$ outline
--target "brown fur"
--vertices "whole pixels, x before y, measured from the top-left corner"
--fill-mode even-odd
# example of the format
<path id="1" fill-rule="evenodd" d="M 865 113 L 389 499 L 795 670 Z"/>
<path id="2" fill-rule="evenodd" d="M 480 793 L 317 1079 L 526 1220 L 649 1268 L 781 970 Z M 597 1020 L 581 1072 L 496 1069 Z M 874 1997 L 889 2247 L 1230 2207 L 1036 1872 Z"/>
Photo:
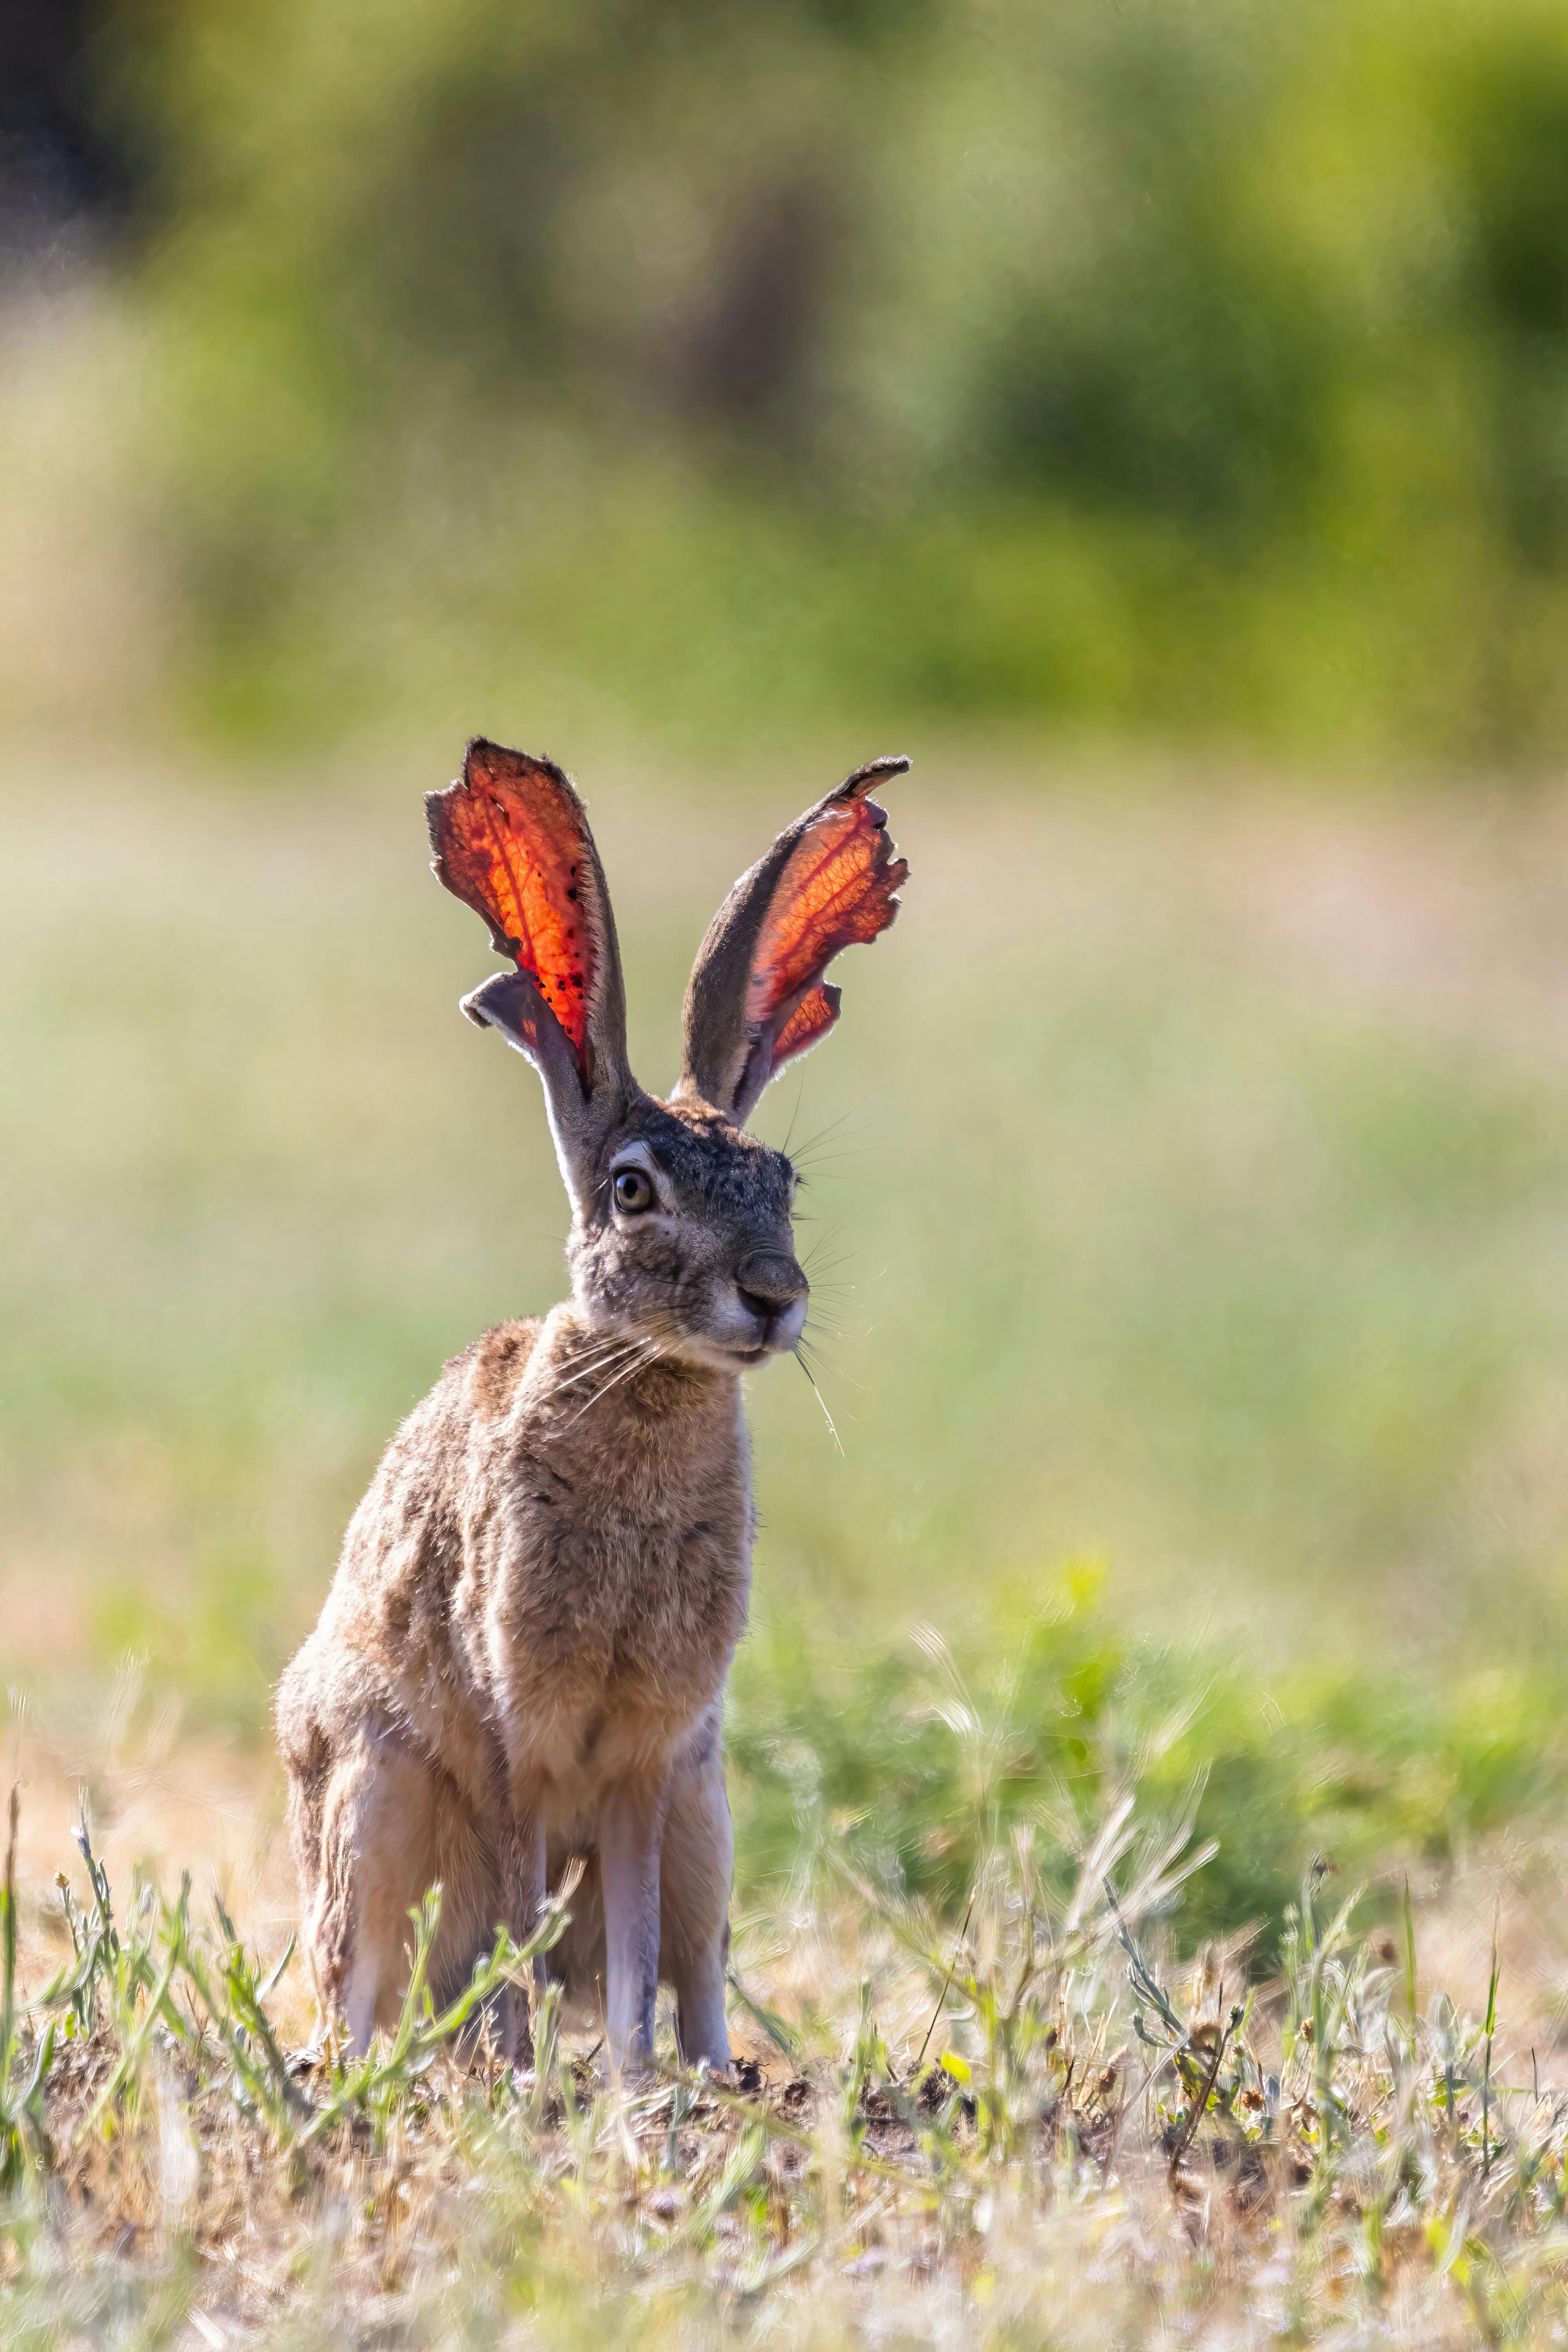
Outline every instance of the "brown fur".
<path id="1" fill-rule="evenodd" d="M 687 1084 L 668 1104 L 646 1095 L 625 1070 L 617 961 L 605 898 L 608 1024 L 592 1029 L 591 1078 L 563 1050 L 552 1013 L 511 975 L 469 1001 L 541 1067 L 574 1213 L 568 1252 L 574 1297 L 542 1320 L 498 1325 L 456 1358 L 395 1436 L 352 1522 L 320 1622 L 284 1675 L 276 1704 L 309 1953 L 327 2015 L 347 2014 L 351 2047 L 395 2016 L 406 1980 L 410 1908 L 439 1880 L 444 1904 L 432 1975 L 437 1997 L 455 1991 L 500 1924 L 521 1941 L 572 1857 L 586 1864 L 568 1932 L 550 1960 L 571 1991 L 605 1999 L 615 2064 L 649 2056 L 655 1981 L 673 1985 L 684 2053 L 727 2064 L 722 1990 L 731 1852 L 720 1739 L 723 1681 L 746 1622 L 752 1527 L 740 1370 L 795 1344 L 806 1295 L 789 1230 L 794 1171 Z M 629 1171 L 657 1196 L 628 1212 L 618 1190 Z"/>
<path id="2" fill-rule="evenodd" d="M 688 1853 L 687 1810 L 708 1817 L 722 1680 L 745 1622 L 751 1538 L 746 1444 L 735 1376 L 670 1360 L 607 1387 L 615 1370 L 570 1379 L 595 1349 L 573 1307 L 561 1307 L 543 1323 L 499 1326 L 464 1352 L 399 1431 L 349 1528 L 340 1570 L 320 1624 L 283 1678 L 277 1722 L 291 1786 L 291 1827 L 320 1983 L 333 2010 L 346 1999 L 355 1930 L 354 1852 L 373 1875 L 359 1890 L 367 1931 L 395 1956 L 408 1938 L 407 1907 L 437 1879 L 445 1890 L 437 1982 L 450 1992 L 502 1916 L 499 1826 L 513 1786 L 529 1780 L 543 1794 L 551 1885 L 573 1853 L 592 1852 L 597 1798 L 605 1782 L 661 1759 L 677 1777 L 665 1860 L 682 1862 L 704 1915 L 727 1903 L 728 1882 L 705 1885 Z M 585 1991 L 603 1970 L 597 1887 L 584 1888 L 563 1961 L 572 1988 Z M 402 1978 L 395 1967 L 376 1990 L 377 2021 L 395 2014 Z M 395 1769 L 396 1784 L 372 1801 L 366 1784 Z"/>

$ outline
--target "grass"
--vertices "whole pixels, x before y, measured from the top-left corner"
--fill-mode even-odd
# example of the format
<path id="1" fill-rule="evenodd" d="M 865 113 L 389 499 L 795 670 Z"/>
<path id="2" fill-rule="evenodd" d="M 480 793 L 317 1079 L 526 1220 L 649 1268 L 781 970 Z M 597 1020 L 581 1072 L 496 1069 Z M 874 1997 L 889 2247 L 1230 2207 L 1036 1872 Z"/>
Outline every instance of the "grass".
<path id="1" fill-rule="evenodd" d="M 1550 1818 L 1568 1780 L 1563 1671 L 1553 1659 L 1422 1682 L 1407 1673 L 1346 1660 L 1269 1675 L 1215 1643 L 1181 1648 L 1108 1621 L 1098 1580 L 1085 1575 L 999 1595 L 949 1641 L 928 1624 L 901 1647 L 847 1653 L 790 1622 L 770 1628 L 743 1652 L 732 1684 L 729 1740 L 742 1889 L 760 1901 L 815 1861 L 827 1870 L 847 1836 L 876 1852 L 889 1880 L 957 1922 L 990 1843 L 1051 1818 L 1080 1836 L 1127 1780 L 1215 1850 L 1207 1865 L 1173 1900 L 1173 1922 L 1185 1948 L 1253 1924 L 1263 1959 L 1278 1959 L 1273 1937 L 1307 1864 L 1319 1856 L 1369 1882 L 1366 1919 L 1392 1916 L 1403 1875 L 1413 1864 L 1448 1865 L 1510 1826 Z"/>
<path id="2" fill-rule="evenodd" d="M 84 1817 L 53 1911 L 57 1964 L 30 1994 L 16 1982 L 16 1800 L 4 1887 L 4 2042 L 0 2048 L 0 2324 L 14 2345 L 293 2343 L 1032 2346 L 1557 2343 L 1568 2320 L 1568 2098 L 1510 2029 L 1496 1944 L 1473 2011 L 1430 1981 L 1408 1898 L 1396 1934 L 1357 1932 L 1354 1900 L 1311 1868 L 1281 1922 L 1278 1973 L 1249 1981 L 1245 1941 L 1176 1962 L 1161 1920 L 1207 1853 L 1126 1783 L 1077 1832 L 1017 1822 L 982 1853 L 957 1931 L 847 1848 L 831 1887 L 742 1926 L 731 1982 L 742 2061 L 732 2085 L 681 2073 L 667 2029 L 653 2077 L 624 2085 L 605 2079 L 592 2032 L 536 2000 L 531 2063 L 513 2072 L 489 2057 L 482 2004 L 502 1981 L 531 1972 L 502 1935 L 453 2008 L 437 2015 L 422 1984 L 440 1890 L 410 1919 L 411 1984 L 401 2023 L 358 2063 L 290 2047 L 285 2013 L 302 2013 L 292 1939 L 263 1951 L 185 1874 L 173 1897 L 137 1874 L 118 1899 Z"/>

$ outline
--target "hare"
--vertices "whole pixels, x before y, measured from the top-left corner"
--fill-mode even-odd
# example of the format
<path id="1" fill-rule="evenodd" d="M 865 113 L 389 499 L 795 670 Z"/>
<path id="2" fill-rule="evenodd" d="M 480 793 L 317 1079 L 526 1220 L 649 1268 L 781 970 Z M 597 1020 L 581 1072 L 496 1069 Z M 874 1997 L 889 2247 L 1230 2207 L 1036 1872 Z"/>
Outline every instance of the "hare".
<path id="1" fill-rule="evenodd" d="M 617 2072 L 650 2063 L 658 1983 L 672 1986 L 682 2058 L 724 2070 L 730 2059 L 724 1994 L 732 1843 L 721 1747 L 721 1693 L 747 1618 L 752 1512 L 740 1374 L 796 1347 L 809 1289 L 792 1244 L 793 1168 L 742 1128 L 771 1076 L 834 1024 L 840 993 L 823 975 L 838 950 L 889 927 L 905 876 L 868 790 L 909 763 L 886 758 L 861 769 L 781 834 L 721 906 L 697 956 L 685 999 L 683 1073 L 668 1101 L 644 1092 L 627 1067 L 623 982 L 611 905 L 582 801 L 553 763 L 475 740 L 458 782 L 426 797 L 436 876 L 490 924 L 493 945 L 516 963 L 463 1000 L 462 1011 L 516 1046 L 538 1070 L 570 1208 L 570 1298 L 543 1318 L 499 1324 L 456 1358 L 398 1431 L 351 1524 L 321 1620 L 281 1678 L 276 1709 L 309 1955 L 325 2021 L 342 2016 L 352 2054 L 396 2015 L 407 1977 L 408 1911 L 437 1879 L 445 1891 L 431 1979 L 438 1997 L 456 1990 L 499 1926 L 521 1942 L 574 1856 L 584 1865 L 567 1930 L 546 1964 L 573 1995 L 602 2000 L 610 2065 Z M 521 1997 L 510 1994 L 497 2026 L 509 2053 L 523 2046 Z"/>

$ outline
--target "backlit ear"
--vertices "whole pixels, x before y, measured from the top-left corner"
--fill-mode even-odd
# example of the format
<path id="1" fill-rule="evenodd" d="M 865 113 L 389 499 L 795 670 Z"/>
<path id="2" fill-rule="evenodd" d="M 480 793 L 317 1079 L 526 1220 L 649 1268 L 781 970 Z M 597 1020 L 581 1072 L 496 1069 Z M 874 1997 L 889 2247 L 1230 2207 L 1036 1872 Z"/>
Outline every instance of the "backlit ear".
<path id="1" fill-rule="evenodd" d="M 850 944 L 870 942 L 893 921 L 908 868 L 886 835 L 886 813 L 868 796 L 874 782 L 907 771 L 909 760 L 894 756 L 868 763 L 780 835 L 768 854 L 737 882 L 710 927 L 693 968 L 684 1006 L 684 1069 L 678 1093 L 705 1100 L 738 1123 L 747 1117 L 765 1087 L 787 1059 L 818 1041 L 837 1019 L 840 991 L 823 977 L 831 960 Z"/>
<path id="2" fill-rule="evenodd" d="M 618 949 L 608 894 L 582 802 L 567 777 L 552 763 L 477 739 L 468 746 L 461 780 L 426 796 L 434 871 L 446 887 L 485 918 L 494 949 L 511 957 L 567 1040 L 584 1097 L 624 1090 L 627 1076 L 624 992 Z"/>
<path id="3" fill-rule="evenodd" d="M 624 990 L 613 913 L 583 803 L 567 778 L 554 764 L 476 739 L 468 746 L 462 779 L 426 796 L 434 871 L 446 887 L 485 918 L 495 949 L 513 958 L 516 970 L 495 976 L 462 1001 L 462 1010 L 479 1025 L 494 1027 L 532 1063 L 543 1081 L 552 1131 L 564 1181 L 580 1215 L 588 1213 L 602 1137 L 623 1115 L 632 1083 L 626 1065 Z"/>

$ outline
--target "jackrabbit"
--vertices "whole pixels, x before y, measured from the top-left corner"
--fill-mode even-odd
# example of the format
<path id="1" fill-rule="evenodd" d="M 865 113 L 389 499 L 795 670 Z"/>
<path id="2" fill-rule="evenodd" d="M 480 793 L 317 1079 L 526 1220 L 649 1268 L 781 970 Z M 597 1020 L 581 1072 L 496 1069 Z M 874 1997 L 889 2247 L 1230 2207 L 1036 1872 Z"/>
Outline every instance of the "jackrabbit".
<path id="1" fill-rule="evenodd" d="M 515 966 L 462 1001 L 471 1021 L 496 1028 L 538 1069 L 570 1207 L 571 1299 L 543 1318 L 498 1325 L 455 1359 L 396 1434 L 352 1522 L 320 1622 L 284 1675 L 276 1705 L 310 1955 L 325 2017 L 343 2016 L 352 2053 L 396 2014 L 407 1974 L 408 1912 L 434 1880 L 445 1889 L 432 1986 L 455 1991 L 499 1925 L 521 1942 L 572 1857 L 586 1865 L 550 1968 L 575 1995 L 600 1990 L 613 2067 L 649 2062 L 658 1980 L 674 1988 L 683 2058 L 729 2065 L 724 1990 L 732 1844 L 720 1740 L 722 1686 L 747 1615 L 752 1516 L 739 1375 L 800 1339 L 809 1286 L 793 1251 L 791 1163 L 742 1130 L 770 1077 L 834 1024 L 840 992 L 823 977 L 836 953 L 888 928 L 904 877 L 868 790 L 909 763 L 874 761 L 790 825 L 730 893 L 703 939 L 685 996 L 683 1074 L 668 1102 L 645 1093 L 627 1068 L 623 980 L 609 898 L 581 800 L 554 765 L 479 740 L 468 745 L 461 781 L 426 797 L 436 875 L 483 917 Z M 516 1996 L 498 2022 L 508 2049 L 521 2041 Z"/>

